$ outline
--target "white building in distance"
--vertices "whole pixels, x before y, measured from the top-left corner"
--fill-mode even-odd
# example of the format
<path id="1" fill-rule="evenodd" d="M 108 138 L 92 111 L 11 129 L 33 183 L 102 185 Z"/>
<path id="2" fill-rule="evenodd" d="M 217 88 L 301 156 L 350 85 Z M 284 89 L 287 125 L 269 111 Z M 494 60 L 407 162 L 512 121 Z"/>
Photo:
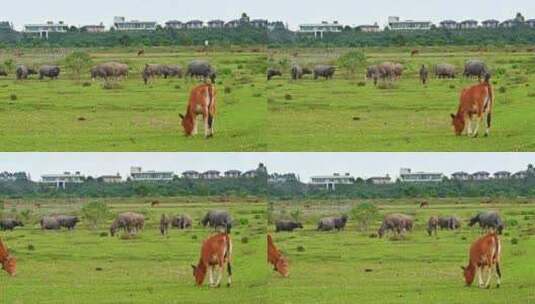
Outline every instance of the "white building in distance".
<path id="1" fill-rule="evenodd" d="M 169 171 L 143 171 L 141 167 L 131 167 L 131 172 L 130 177 L 131 181 L 142 182 L 165 182 L 172 181 L 174 177 L 174 173 Z"/>
<path id="2" fill-rule="evenodd" d="M 61 189 L 65 189 L 68 184 L 82 184 L 85 180 L 85 176 L 78 171 L 73 174 L 69 172 L 65 172 L 62 174 L 49 174 L 41 176 L 41 182 L 44 184 L 54 185 L 57 188 Z"/>
<path id="3" fill-rule="evenodd" d="M 412 172 L 412 170 L 408 168 L 403 168 L 401 169 L 400 170 L 400 180 L 401 182 L 410 183 L 414 183 L 437 182 L 441 182 L 443 179 L 444 175 L 443 173 L 429 172 Z"/>
<path id="4" fill-rule="evenodd" d="M 332 23 L 326 22 L 328 21 L 324 21 L 320 23 L 304 24 L 299 25 L 300 30 L 299 31 L 300 33 L 309 34 L 313 34 L 315 38 L 323 38 L 324 33 L 338 33 L 343 31 L 344 26 L 335 21 Z"/>
<path id="5" fill-rule="evenodd" d="M 334 173 L 333 175 L 317 176 L 312 176 L 311 179 L 310 184 L 314 186 L 319 186 L 324 188 L 329 191 L 335 191 L 337 185 L 349 185 L 355 183 L 355 178 L 348 173 L 343 175 L 338 173 Z"/>
<path id="6" fill-rule="evenodd" d="M 32 34 L 37 35 L 41 38 L 48 39 L 50 33 L 66 33 L 69 27 L 62 20 L 57 23 L 52 22 L 54 21 L 49 21 L 44 24 L 28 24 L 24 26 L 24 32 L 28 34 Z"/>
<path id="7" fill-rule="evenodd" d="M 402 31 L 425 30 L 430 30 L 432 26 L 433 25 L 431 21 L 423 21 L 405 20 L 403 21 L 399 19 L 401 18 L 394 16 L 392 16 L 388 18 L 389 22 L 388 23 L 389 28 L 394 31 Z"/>
<path id="8" fill-rule="evenodd" d="M 152 31 L 156 30 L 157 24 L 157 22 L 153 21 L 140 21 L 136 20 L 126 21 L 126 17 L 114 17 L 114 26 L 117 31 Z"/>

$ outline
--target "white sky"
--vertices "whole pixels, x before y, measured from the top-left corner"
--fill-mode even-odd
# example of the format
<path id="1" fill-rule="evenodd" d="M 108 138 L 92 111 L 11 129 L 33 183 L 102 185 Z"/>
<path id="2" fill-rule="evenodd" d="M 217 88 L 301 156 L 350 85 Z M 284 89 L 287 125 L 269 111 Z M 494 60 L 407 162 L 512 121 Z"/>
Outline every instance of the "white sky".
<path id="1" fill-rule="evenodd" d="M 368 177 L 389 174 L 396 178 L 401 167 L 411 168 L 415 171 L 437 171 L 449 174 L 458 171 L 474 172 L 483 170 L 491 173 L 502 170 L 514 172 L 526 169 L 528 164 L 535 164 L 535 153 L 0 153 L 0 171 L 22 171 L 29 172 L 33 180 L 39 180 L 42 174 L 52 174 L 67 171 L 80 171 L 84 174 L 94 176 L 119 173 L 124 177 L 128 176 L 131 166 L 141 166 L 146 170 L 164 170 L 179 173 L 188 170 L 205 171 L 211 169 L 222 171 L 233 169 L 244 171 L 257 168 L 260 162 L 265 163 L 269 171 L 281 173 L 293 172 L 299 174 L 302 181 L 309 181 L 309 176 L 348 172 L 357 177 Z"/>
<path id="2" fill-rule="evenodd" d="M 403 19 L 417 19 L 430 20 L 437 23 L 444 19 L 473 19 L 480 20 L 492 18 L 502 20 L 511 18 L 519 11 L 529 18 L 535 18 L 535 0 L 474 0 L 470 1 L 454 0 L 376 0 L 372 1 L 344 0 L 266 0 L 204 0 L 196 1 L 174 0 L 94 0 L 90 1 L 68 0 L 26 0 L 14 1 L 4 0 L 1 4 L 0 19 L 5 19 L 15 23 L 17 29 L 28 23 L 41 23 L 47 20 L 62 21 L 76 26 L 103 22 L 107 25 L 111 25 L 114 16 L 124 16 L 129 19 L 152 20 L 162 23 L 172 19 L 184 20 L 199 19 L 203 20 L 216 19 L 228 20 L 237 18 L 242 12 L 247 12 L 252 18 L 266 18 L 272 20 L 281 20 L 288 23 L 294 28 L 301 23 L 336 20 L 349 25 L 369 24 L 377 22 L 381 25 L 386 25 L 388 16 L 399 16 Z"/>

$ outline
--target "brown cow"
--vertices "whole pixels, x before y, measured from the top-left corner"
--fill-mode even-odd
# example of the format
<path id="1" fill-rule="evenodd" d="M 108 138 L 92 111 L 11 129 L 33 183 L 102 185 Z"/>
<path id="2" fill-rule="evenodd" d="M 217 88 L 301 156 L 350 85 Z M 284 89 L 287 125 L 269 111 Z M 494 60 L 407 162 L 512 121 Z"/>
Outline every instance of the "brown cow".
<path id="1" fill-rule="evenodd" d="M 9 275 L 14 276 L 16 275 L 16 261 L 15 257 L 11 256 L 9 253 L 8 249 L 4 244 L 0 238 L 0 264 L 2 265 L 2 269 L 6 271 Z"/>
<path id="2" fill-rule="evenodd" d="M 411 57 L 413 57 L 420 54 L 420 51 L 416 49 L 415 49 L 411 51 Z"/>
<path id="3" fill-rule="evenodd" d="M 193 136 L 197 134 L 197 116 L 202 114 L 205 127 L 205 137 L 208 138 L 213 137 L 214 132 L 213 127 L 216 110 L 216 90 L 214 85 L 210 84 L 201 84 L 193 89 L 191 92 L 186 115 L 181 114 L 179 115 L 182 120 L 182 124 L 186 136 Z"/>
<path id="4" fill-rule="evenodd" d="M 137 56 L 141 56 L 145 54 L 145 50 L 144 49 L 140 49 L 139 51 L 138 49 Z"/>
<path id="5" fill-rule="evenodd" d="M 420 203 L 420 208 L 428 208 L 430 206 L 428 202 L 425 201 Z"/>
<path id="6" fill-rule="evenodd" d="M 487 119 L 487 128 L 484 136 L 488 136 L 490 131 L 492 118 L 492 108 L 494 100 L 493 93 L 493 89 L 490 83 L 490 75 L 486 74 L 484 82 L 463 90 L 461 95 L 459 108 L 457 114 L 451 114 L 454 131 L 457 136 L 461 136 L 465 129 L 467 129 L 467 136 L 477 137 L 480 125 L 485 115 Z M 471 128 L 475 120 L 476 125 L 474 129 Z M 468 119 L 468 125 L 466 122 Z"/>
<path id="7" fill-rule="evenodd" d="M 282 255 L 275 245 L 273 241 L 272 237 L 269 233 L 267 237 L 268 255 L 268 262 L 274 266 L 274 271 L 276 271 L 284 277 L 289 277 L 289 266 L 287 258 Z"/>
<path id="8" fill-rule="evenodd" d="M 152 201 L 151 203 L 151 207 L 158 207 L 160 204 L 160 202 L 158 201 Z"/>
<path id="9" fill-rule="evenodd" d="M 490 284 L 492 276 L 493 268 L 495 268 L 497 281 L 497 286 L 499 289 L 501 282 L 501 272 L 500 268 L 501 252 L 501 242 L 498 236 L 494 231 L 477 240 L 471 245 L 469 259 L 469 264 L 465 267 L 461 266 L 464 272 L 465 281 L 467 286 L 471 286 L 475 278 L 476 274 L 478 275 L 479 288 L 490 288 Z M 482 274 L 487 268 L 487 279 L 485 283 L 483 281 Z"/>
<path id="10" fill-rule="evenodd" d="M 197 266 L 192 265 L 194 275 L 197 286 L 201 286 L 203 283 L 208 270 L 209 275 L 210 287 L 220 287 L 220 282 L 222 278 L 225 264 L 227 265 L 228 279 L 227 286 L 231 287 L 231 280 L 232 272 L 231 267 L 232 245 L 231 239 L 229 235 L 225 233 L 220 233 L 204 241 L 201 250 L 201 256 Z M 218 269 L 218 276 L 215 282 L 213 277 L 216 266 Z"/>

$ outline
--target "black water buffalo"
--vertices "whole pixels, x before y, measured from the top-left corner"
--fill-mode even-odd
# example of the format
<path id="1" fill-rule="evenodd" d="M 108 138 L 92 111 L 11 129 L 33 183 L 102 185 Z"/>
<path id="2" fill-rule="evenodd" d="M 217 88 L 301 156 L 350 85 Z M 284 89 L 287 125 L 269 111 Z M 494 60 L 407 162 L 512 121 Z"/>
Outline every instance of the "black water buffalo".
<path id="1" fill-rule="evenodd" d="M 57 230 L 61 229 L 61 225 L 56 216 L 45 216 L 41 218 L 40 223 L 41 229 L 46 230 Z"/>
<path id="2" fill-rule="evenodd" d="M 303 76 L 303 70 L 301 66 L 296 64 L 294 64 L 291 69 L 291 75 L 293 80 L 297 80 L 302 78 Z"/>
<path id="3" fill-rule="evenodd" d="M 344 229 L 348 219 L 348 217 L 344 215 L 340 217 L 329 217 L 321 219 L 318 223 L 317 231 L 330 231 L 335 230 L 339 231 Z"/>
<path id="4" fill-rule="evenodd" d="M 193 223 L 192 219 L 189 215 L 183 214 L 185 215 L 180 215 L 172 218 L 171 221 L 172 228 L 173 227 L 179 229 L 179 230 L 188 229 L 192 228 Z"/>
<path id="5" fill-rule="evenodd" d="M 164 65 L 164 66 L 161 73 L 164 78 L 166 79 L 170 77 L 174 77 L 181 78 L 183 77 L 183 70 L 181 66 L 179 65 Z"/>
<path id="6" fill-rule="evenodd" d="M 268 81 L 272 79 L 273 77 L 278 76 L 282 76 L 281 70 L 273 68 L 269 68 L 267 71 L 267 79 Z"/>
<path id="7" fill-rule="evenodd" d="M 211 66 L 211 64 L 206 61 L 200 60 L 194 60 L 188 65 L 185 76 L 187 77 L 194 78 L 192 77 L 203 78 L 205 82 L 209 78 L 214 85 L 215 83 L 216 77 L 216 73 L 215 69 Z"/>
<path id="8" fill-rule="evenodd" d="M 59 66 L 58 66 L 44 65 L 46 66 L 42 66 L 39 70 L 39 79 L 41 79 L 41 80 L 46 77 L 50 78 L 51 79 L 56 79 L 59 77 L 60 73 L 61 70 L 60 70 Z"/>
<path id="9" fill-rule="evenodd" d="M 482 212 L 470 219 L 469 226 L 471 227 L 478 223 L 481 228 L 486 229 L 495 229 L 500 235 L 505 227 L 505 226 L 500 216 L 497 212 L 493 211 L 488 211 L 486 212 Z"/>
<path id="10" fill-rule="evenodd" d="M 61 228 L 62 227 L 66 228 L 69 230 L 73 230 L 78 222 L 79 222 L 79 218 L 76 216 L 60 215 L 55 217 L 57 220 Z"/>
<path id="11" fill-rule="evenodd" d="M 332 79 L 336 70 L 336 68 L 334 66 L 330 65 L 317 65 L 313 70 L 314 75 L 314 79 L 318 79 L 318 78 L 322 77 L 326 79 Z"/>
<path id="12" fill-rule="evenodd" d="M 419 72 L 420 80 L 423 85 L 425 85 L 427 82 L 429 74 L 429 72 L 426 66 L 424 65 L 422 65 Z"/>
<path id="13" fill-rule="evenodd" d="M 451 64 L 444 63 L 442 64 L 437 64 L 434 68 L 434 72 L 436 77 L 439 78 L 445 78 L 452 79 L 456 77 L 456 68 L 455 66 Z"/>
<path id="14" fill-rule="evenodd" d="M 378 236 L 382 238 L 386 231 L 391 231 L 399 235 L 400 234 L 405 231 L 412 231 L 413 225 L 413 220 L 410 216 L 402 214 L 392 214 L 390 215 L 386 215 L 381 226 L 378 230 Z"/>
<path id="15" fill-rule="evenodd" d="M 22 227 L 24 226 L 22 222 L 22 221 L 10 218 L 0 219 L 0 230 L 4 231 L 8 230 L 9 231 L 13 231 L 15 227 Z"/>
<path id="16" fill-rule="evenodd" d="M 228 212 L 219 210 L 212 210 L 207 212 L 205 216 L 202 218 L 201 223 L 204 227 L 209 226 L 215 229 L 220 228 L 224 228 L 229 234 L 232 227 L 232 218 Z"/>
<path id="17" fill-rule="evenodd" d="M 465 66 L 464 73 L 463 73 L 465 77 L 478 77 L 478 79 L 480 79 L 484 77 L 489 73 L 488 69 L 486 65 L 483 61 L 477 60 L 471 60 L 467 62 L 466 62 Z"/>
<path id="18" fill-rule="evenodd" d="M 458 217 L 452 216 L 440 216 L 439 219 L 438 225 L 441 229 L 454 230 L 459 229 L 461 226 L 460 220 Z"/>
<path id="19" fill-rule="evenodd" d="M 285 231 L 292 232 L 296 229 L 298 228 L 302 229 L 303 227 L 303 225 L 301 223 L 293 221 L 286 221 L 280 220 L 282 221 L 278 221 L 275 223 L 276 231 L 277 232 Z"/>
<path id="20" fill-rule="evenodd" d="M 118 79 L 122 77 L 123 78 L 128 77 L 129 69 L 128 65 L 116 62 L 106 62 L 108 63 L 103 63 L 93 67 L 90 72 L 91 74 L 91 78 L 94 80 L 98 78 L 102 78 L 106 80 L 109 78 L 114 78 Z"/>
<path id="21" fill-rule="evenodd" d="M 126 213 L 119 214 L 110 227 L 110 232 L 111 236 L 115 236 L 116 232 L 119 230 L 124 230 L 130 234 L 139 232 L 139 231 L 143 230 L 145 222 L 144 215 L 132 212 L 124 212 Z"/>
<path id="22" fill-rule="evenodd" d="M 28 78 L 28 76 L 37 74 L 37 73 L 34 69 L 30 68 L 25 65 L 18 65 L 16 69 L 16 76 L 17 80 L 23 80 Z"/>

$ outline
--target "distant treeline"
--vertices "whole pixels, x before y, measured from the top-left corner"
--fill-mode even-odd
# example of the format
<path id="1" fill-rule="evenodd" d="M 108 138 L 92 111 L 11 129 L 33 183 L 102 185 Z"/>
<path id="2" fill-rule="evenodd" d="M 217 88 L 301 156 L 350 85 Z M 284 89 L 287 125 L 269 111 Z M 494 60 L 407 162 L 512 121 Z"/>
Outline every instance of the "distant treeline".
<path id="1" fill-rule="evenodd" d="M 213 46 L 247 45 L 264 45 L 272 48 L 285 47 L 322 47 L 326 46 L 339 47 L 377 47 L 400 46 L 439 46 L 452 45 L 463 46 L 467 45 L 483 47 L 490 46 L 521 45 L 535 44 L 535 28 L 521 26 L 512 28 L 457 30 L 450 30 L 437 28 L 427 31 L 400 32 L 387 30 L 379 33 L 368 33 L 348 28 L 340 33 L 326 33 L 323 39 L 315 39 L 311 34 L 302 34 L 284 29 L 278 29 L 273 31 L 247 26 L 243 26 L 232 29 L 216 29 L 180 30 L 164 28 L 149 32 L 142 31 L 132 32 L 124 32 L 112 31 L 101 33 L 92 33 L 76 31 L 72 31 L 65 33 L 50 33 L 49 40 L 39 39 L 34 36 L 12 31 L 0 31 L 0 47 L 103 47 L 162 46 L 203 46 L 207 40 Z"/>
<path id="2" fill-rule="evenodd" d="M 265 196 L 267 191 L 266 186 L 267 177 L 260 175 L 255 178 L 247 178 L 225 179 L 208 181 L 204 180 L 176 179 L 174 181 L 157 183 L 126 182 L 124 183 L 106 183 L 96 180 L 88 180 L 80 184 L 67 184 L 65 189 L 58 189 L 54 186 L 28 181 L 0 182 L 0 199 L 5 198 L 66 198 L 70 197 L 83 198 L 124 197 L 138 197 L 153 196 L 166 197 L 189 196 L 215 196 L 220 195 L 239 196 L 243 197 L 248 196 Z"/>
<path id="3" fill-rule="evenodd" d="M 359 199 L 385 199 L 418 198 L 434 197 L 438 198 L 457 197 L 535 197 L 535 177 L 531 176 L 522 180 L 500 180 L 478 181 L 462 181 L 447 180 L 437 183 L 398 183 L 383 185 L 375 185 L 362 182 L 351 185 L 337 185 L 335 191 L 328 191 L 321 187 L 308 185 L 297 182 L 281 184 L 269 184 L 268 189 L 268 194 L 271 199 L 288 200 L 302 198 L 313 199 L 336 198 Z"/>

